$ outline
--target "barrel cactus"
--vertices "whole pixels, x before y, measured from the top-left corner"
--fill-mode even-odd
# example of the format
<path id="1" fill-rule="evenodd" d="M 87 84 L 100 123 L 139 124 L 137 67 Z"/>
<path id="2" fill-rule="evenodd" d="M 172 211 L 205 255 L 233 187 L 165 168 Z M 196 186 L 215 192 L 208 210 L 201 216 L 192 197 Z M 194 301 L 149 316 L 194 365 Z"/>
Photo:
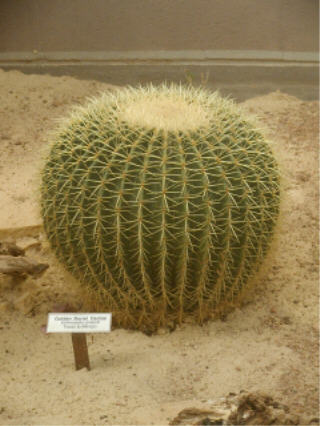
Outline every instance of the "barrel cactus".
<path id="1" fill-rule="evenodd" d="M 140 329 L 181 322 L 190 314 L 200 323 L 237 301 L 258 270 L 269 248 L 278 216 L 280 195 L 278 166 L 269 145 L 260 131 L 232 102 L 202 88 L 164 83 L 160 86 L 131 87 L 104 94 L 90 101 L 86 107 L 76 107 L 55 132 L 52 145 L 42 173 L 41 200 L 44 228 L 51 246 L 58 258 L 73 275 L 86 286 L 102 308 L 112 312 L 116 321 L 124 326 Z"/>

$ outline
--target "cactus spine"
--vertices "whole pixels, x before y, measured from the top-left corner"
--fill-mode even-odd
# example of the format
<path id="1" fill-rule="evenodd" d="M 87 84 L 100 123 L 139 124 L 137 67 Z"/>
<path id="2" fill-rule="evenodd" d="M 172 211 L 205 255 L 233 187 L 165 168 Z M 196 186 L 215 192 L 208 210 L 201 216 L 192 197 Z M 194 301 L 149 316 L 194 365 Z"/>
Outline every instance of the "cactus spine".
<path id="1" fill-rule="evenodd" d="M 181 322 L 185 315 L 192 314 L 201 322 L 225 305 L 238 299 L 248 281 L 258 269 L 268 250 L 279 211 L 279 175 L 277 165 L 269 146 L 260 132 L 230 102 L 207 90 L 173 85 L 128 88 L 93 99 L 86 107 L 77 108 L 58 128 L 43 172 L 42 185 L 42 212 L 46 234 L 56 255 L 72 274 L 89 287 L 105 308 L 113 311 L 116 320 L 126 326 L 141 328 L 152 325 L 156 327 L 169 321 Z"/>

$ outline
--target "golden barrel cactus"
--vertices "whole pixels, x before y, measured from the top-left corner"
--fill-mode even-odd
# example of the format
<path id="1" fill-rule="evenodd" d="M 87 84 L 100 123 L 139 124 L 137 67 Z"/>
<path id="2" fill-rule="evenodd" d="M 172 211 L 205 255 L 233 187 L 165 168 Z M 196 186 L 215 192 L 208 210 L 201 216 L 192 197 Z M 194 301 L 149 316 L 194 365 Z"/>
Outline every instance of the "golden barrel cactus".
<path id="1" fill-rule="evenodd" d="M 174 323 L 181 323 L 186 315 L 192 315 L 200 323 L 237 300 L 262 263 L 270 244 L 279 212 L 279 174 L 277 164 L 269 145 L 259 130 L 229 101 L 204 89 L 165 84 L 160 86 L 130 87 L 96 97 L 85 107 L 77 107 L 57 130 L 42 174 L 41 201 L 45 231 L 52 248 L 65 267 L 89 289 L 104 309 L 112 312 L 116 321 L 124 326 L 143 329 Z"/>

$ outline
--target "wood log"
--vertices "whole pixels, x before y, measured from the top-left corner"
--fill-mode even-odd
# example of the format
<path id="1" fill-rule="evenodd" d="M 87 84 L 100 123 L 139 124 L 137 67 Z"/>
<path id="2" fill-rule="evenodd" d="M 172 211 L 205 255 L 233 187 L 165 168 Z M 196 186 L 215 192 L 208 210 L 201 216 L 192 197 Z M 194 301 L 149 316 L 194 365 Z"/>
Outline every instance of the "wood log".
<path id="1" fill-rule="evenodd" d="M 37 276 L 41 275 L 49 266 L 48 264 L 44 263 L 39 263 L 26 257 L 6 255 L 0 255 L 0 273 L 11 275 L 23 275 L 27 274 Z"/>

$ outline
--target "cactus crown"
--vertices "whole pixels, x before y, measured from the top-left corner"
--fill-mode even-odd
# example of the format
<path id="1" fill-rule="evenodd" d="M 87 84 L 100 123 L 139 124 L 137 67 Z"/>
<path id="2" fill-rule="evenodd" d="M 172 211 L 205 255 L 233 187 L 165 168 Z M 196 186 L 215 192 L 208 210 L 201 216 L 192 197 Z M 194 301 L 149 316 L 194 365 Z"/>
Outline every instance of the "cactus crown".
<path id="1" fill-rule="evenodd" d="M 262 135 L 236 108 L 231 102 L 205 90 L 171 84 L 167 85 L 130 88 L 105 94 L 93 100 L 85 107 L 77 108 L 58 130 L 43 172 L 42 187 L 42 212 L 45 230 L 54 252 L 73 275 L 86 285 L 105 308 L 113 311 L 116 320 L 125 326 L 140 328 L 156 327 L 169 321 L 181 322 L 186 314 L 193 314 L 200 323 L 226 305 L 238 299 L 250 278 L 258 269 L 268 250 L 279 211 L 279 177 L 277 165 L 269 146 Z"/>

